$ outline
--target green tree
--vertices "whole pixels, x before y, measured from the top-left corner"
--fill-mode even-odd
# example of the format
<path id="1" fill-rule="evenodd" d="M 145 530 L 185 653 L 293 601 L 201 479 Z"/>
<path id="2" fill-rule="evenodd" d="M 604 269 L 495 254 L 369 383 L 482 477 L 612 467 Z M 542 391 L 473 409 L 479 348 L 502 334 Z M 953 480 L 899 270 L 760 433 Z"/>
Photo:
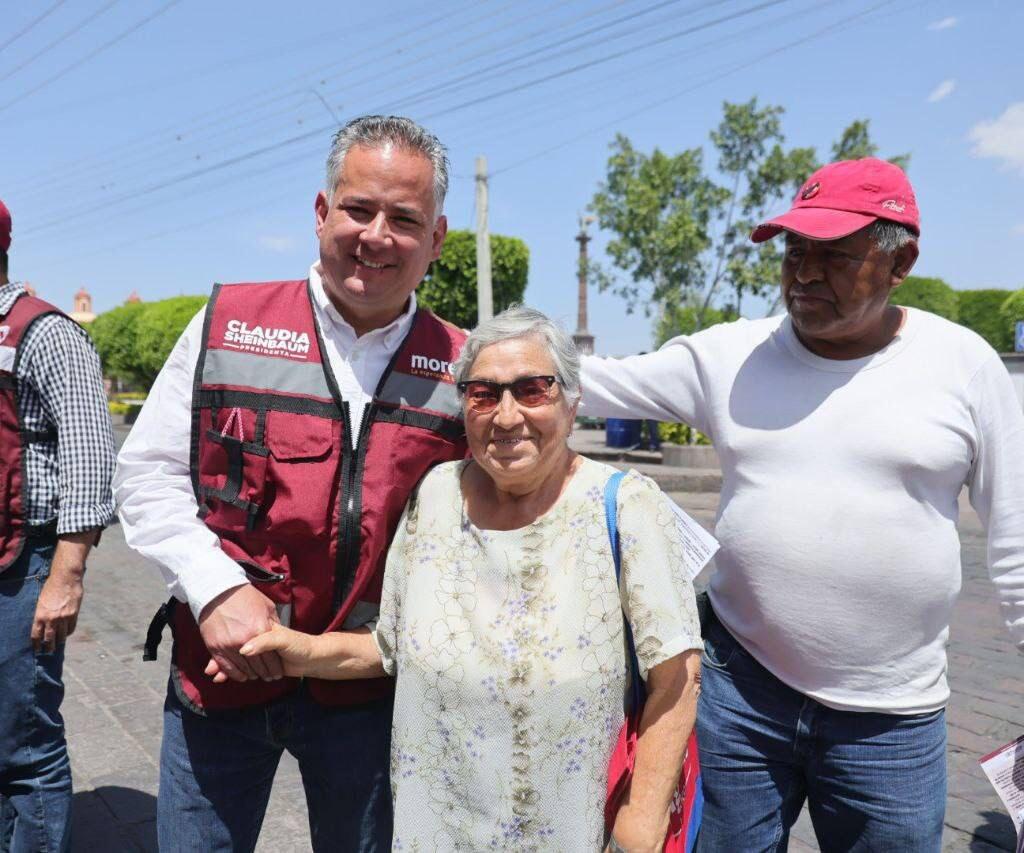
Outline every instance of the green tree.
<path id="1" fill-rule="evenodd" d="M 136 329 L 136 364 L 139 375 L 147 385 L 152 384 L 178 339 L 190 320 L 207 303 L 207 296 L 179 296 L 148 304 L 139 318 Z"/>
<path id="2" fill-rule="evenodd" d="M 1024 320 L 1024 288 L 1010 294 L 1004 302 L 1000 309 L 1000 315 L 1009 338 L 1010 343 L 1007 349 L 1012 350 L 1015 339 L 1016 323 Z"/>
<path id="3" fill-rule="evenodd" d="M 917 308 L 934 313 L 954 322 L 958 321 L 958 311 L 959 303 L 957 291 L 940 278 L 928 278 L 909 275 L 898 287 L 893 290 L 890 299 L 893 304 Z"/>
<path id="4" fill-rule="evenodd" d="M 754 245 L 748 240 L 751 229 L 785 202 L 819 165 L 813 148 L 785 148 L 781 127 L 782 107 L 760 106 L 755 97 L 746 103 L 724 103 L 722 121 L 711 134 L 712 150 L 718 154 L 716 177 L 712 178 L 705 169 L 702 150 L 696 147 L 671 156 L 656 148 L 650 155 L 636 150 L 628 138 L 618 134 L 612 143 L 606 174 L 590 204 L 600 227 L 611 236 L 604 250 L 612 267 L 629 276 L 625 282 L 595 262 L 587 273 L 600 289 L 609 289 L 626 299 L 628 312 L 639 306 L 663 314 L 674 306 L 694 306 L 697 329 L 706 325 L 709 310 L 714 306 L 741 314 L 744 295 L 762 295 L 777 287 L 782 248 L 774 240 Z M 845 129 L 832 151 L 838 157 L 860 156 L 877 150 L 869 137 L 867 121 L 856 121 Z"/>
<path id="5" fill-rule="evenodd" d="M 477 323 L 477 288 L 476 237 L 474 232 L 467 230 L 453 230 L 448 233 L 440 258 L 432 263 L 424 280 L 417 290 L 417 300 L 444 319 L 462 328 L 473 328 Z M 494 310 L 497 312 L 522 299 L 528 282 L 529 250 L 525 243 L 517 238 L 491 234 L 490 242 L 492 262 L 492 290 Z"/>
<path id="6" fill-rule="evenodd" d="M 99 354 L 105 375 L 133 383 L 146 383 L 146 377 L 140 372 L 137 356 L 137 330 L 139 321 L 145 312 L 153 303 L 143 303 L 135 302 L 122 305 L 101 314 L 91 323 L 86 326 Z"/>
<path id="7" fill-rule="evenodd" d="M 1000 310 L 1012 292 L 1000 289 L 981 289 L 958 291 L 959 305 L 958 321 L 981 336 L 998 352 L 1010 351 L 1013 347 L 1013 337 L 1011 329 L 1001 315 Z"/>
<path id="8" fill-rule="evenodd" d="M 870 138 L 868 118 L 854 121 L 845 128 L 839 139 L 832 147 L 832 162 L 843 160 L 877 156 L 878 147 Z M 906 170 L 910 160 L 910 153 L 889 157 L 888 161 Z"/>
<path id="9" fill-rule="evenodd" d="M 699 328 L 697 320 L 698 309 L 694 306 L 681 306 L 665 305 L 662 310 L 655 324 L 654 330 L 655 346 L 659 347 L 667 341 L 676 336 L 693 334 Z M 710 307 L 704 312 L 703 328 L 734 320 L 736 316 L 728 307 L 724 309 Z"/>
<path id="10" fill-rule="evenodd" d="M 602 290 L 609 287 L 626 299 L 628 312 L 641 305 L 649 312 L 651 307 L 670 302 L 678 304 L 696 299 L 706 271 L 705 254 L 712 244 L 711 223 L 727 200 L 727 193 L 704 174 L 703 155 L 700 149 L 690 149 L 672 157 L 656 148 L 650 156 L 637 151 L 627 137 L 619 134 L 612 143 L 606 178 L 593 198 L 590 206 L 600 226 L 612 235 L 604 250 L 614 266 L 630 275 L 629 282 L 617 281 L 598 265 L 592 265 L 587 274 L 596 277 Z"/>
<path id="11" fill-rule="evenodd" d="M 712 142 L 719 153 L 718 170 L 730 181 L 728 206 L 723 220 L 714 270 L 704 296 L 703 307 L 706 312 L 720 287 L 725 284 L 730 294 L 729 308 L 737 317 L 741 312 L 744 293 L 759 297 L 776 286 L 782 253 L 774 240 L 753 245 L 748 236 L 759 221 L 768 218 L 769 209 L 796 191 L 803 182 L 817 167 L 814 148 L 797 148 L 787 151 L 782 146 L 781 117 L 785 110 L 773 105 L 758 110 L 756 98 L 744 104 L 723 104 L 724 116 L 718 128 L 710 134 Z M 707 324 L 703 315 L 698 315 L 699 328 Z"/>

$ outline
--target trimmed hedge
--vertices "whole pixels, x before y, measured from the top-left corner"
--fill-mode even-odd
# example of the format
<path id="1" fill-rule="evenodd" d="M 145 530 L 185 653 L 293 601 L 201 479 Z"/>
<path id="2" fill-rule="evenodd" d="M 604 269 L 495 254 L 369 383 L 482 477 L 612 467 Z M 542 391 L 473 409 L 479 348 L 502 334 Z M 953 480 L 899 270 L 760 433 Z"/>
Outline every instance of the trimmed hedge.
<path id="1" fill-rule="evenodd" d="M 959 306 L 958 292 L 940 278 L 929 278 L 909 276 L 901 284 L 892 291 L 890 298 L 891 304 L 918 308 L 936 314 L 954 322 L 958 322 Z"/>
<path id="2" fill-rule="evenodd" d="M 995 289 L 959 290 L 959 322 L 977 333 L 999 352 L 1011 351 L 1013 347 L 1013 335 L 1000 313 L 1003 305 L 1012 292 L 1007 290 Z"/>

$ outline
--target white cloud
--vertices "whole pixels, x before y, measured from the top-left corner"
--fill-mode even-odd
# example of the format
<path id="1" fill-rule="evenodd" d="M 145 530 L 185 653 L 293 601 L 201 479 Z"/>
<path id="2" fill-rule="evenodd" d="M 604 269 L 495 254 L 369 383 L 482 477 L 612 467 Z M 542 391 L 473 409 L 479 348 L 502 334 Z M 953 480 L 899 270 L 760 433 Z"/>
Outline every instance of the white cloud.
<path id="1" fill-rule="evenodd" d="M 930 94 L 926 100 L 930 103 L 934 103 L 942 100 L 949 96 L 955 90 L 955 80 L 949 79 L 940 83 Z"/>
<path id="2" fill-rule="evenodd" d="M 949 16 L 932 22 L 928 25 L 928 29 L 934 31 L 946 30 L 955 27 L 958 23 L 958 19 L 954 16 Z"/>
<path id="3" fill-rule="evenodd" d="M 974 144 L 972 154 L 977 157 L 994 158 L 1001 161 L 1005 167 L 1015 169 L 1024 174 L 1024 101 L 1019 101 L 1010 105 L 998 118 L 977 123 L 969 132 L 969 138 Z"/>
<path id="4" fill-rule="evenodd" d="M 294 247 L 295 243 L 292 238 L 285 236 L 264 235 L 259 238 L 258 242 L 261 247 L 270 251 L 278 253 L 285 253 L 291 251 Z"/>

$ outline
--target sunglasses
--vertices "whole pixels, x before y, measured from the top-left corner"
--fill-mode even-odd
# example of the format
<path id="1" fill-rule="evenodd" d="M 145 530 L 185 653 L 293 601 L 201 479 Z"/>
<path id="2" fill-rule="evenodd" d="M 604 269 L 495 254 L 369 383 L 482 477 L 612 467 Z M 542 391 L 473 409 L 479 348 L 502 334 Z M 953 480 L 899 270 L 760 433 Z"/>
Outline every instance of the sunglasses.
<path id="1" fill-rule="evenodd" d="M 536 407 L 548 402 L 551 387 L 556 383 L 556 376 L 525 376 L 508 383 L 501 383 L 485 380 L 468 380 L 457 383 L 458 390 L 463 396 L 471 410 L 476 413 L 487 413 L 497 408 L 506 390 L 510 391 L 516 402 L 528 407 Z"/>

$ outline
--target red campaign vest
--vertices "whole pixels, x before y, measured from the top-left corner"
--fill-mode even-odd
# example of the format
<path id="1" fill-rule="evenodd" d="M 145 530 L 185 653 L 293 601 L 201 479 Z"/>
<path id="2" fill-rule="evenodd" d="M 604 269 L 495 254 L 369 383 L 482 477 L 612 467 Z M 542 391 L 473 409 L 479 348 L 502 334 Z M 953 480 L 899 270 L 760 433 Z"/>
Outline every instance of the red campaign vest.
<path id="1" fill-rule="evenodd" d="M 56 436 L 46 433 L 31 433 L 24 429 L 20 419 L 16 375 L 22 352 L 20 346 L 28 330 L 35 321 L 46 315 L 64 313 L 44 301 L 23 293 L 18 297 L 9 311 L 0 321 L 0 571 L 7 569 L 21 554 L 25 540 L 24 491 L 26 481 L 24 460 L 27 444 L 32 441 L 51 440 Z"/>
<path id="2" fill-rule="evenodd" d="M 217 285 L 208 304 L 192 400 L 191 473 L 202 519 L 219 536 L 222 549 L 241 565 L 254 585 L 276 603 L 282 622 L 313 635 L 362 624 L 378 611 L 386 553 L 409 495 L 426 472 L 439 462 L 464 458 L 467 450 L 456 389 L 448 368 L 460 351 L 466 334 L 421 309 L 381 379 L 361 425 L 350 421 L 348 404 L 341 399 L 318 333 L 307 281 Z M 175 607 L 172 619 L 175 642 L 171 670 L 181 698 L 194 708 L 221 710 L 268 702 L 295 689 L 299 680 L 215 684 L 203 672 L 209 657 L 189 607 Z M 394 681 L 382 678 L 353 681 L 307 680 L 312 697 L 325 705 L 352 704 L 390 695 Z M 358 446 L 352 450 L 352 430 L 358 430 Z"/>

